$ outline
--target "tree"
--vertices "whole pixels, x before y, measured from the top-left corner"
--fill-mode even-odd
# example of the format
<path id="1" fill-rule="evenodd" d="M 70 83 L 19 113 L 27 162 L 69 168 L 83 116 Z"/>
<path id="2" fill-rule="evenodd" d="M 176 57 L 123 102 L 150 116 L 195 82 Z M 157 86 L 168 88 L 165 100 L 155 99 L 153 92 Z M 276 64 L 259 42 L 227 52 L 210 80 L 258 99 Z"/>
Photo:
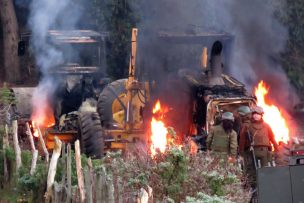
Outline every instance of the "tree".
<path id="1" fill-rule="evenodd" d="M 287 47 L 286 51 L 282 56 L 283 66 L 289 78 L 292 83 L 296 88 L 303 99 L 304 99 L 303 95 L 304 91 L 304 34 L 303 36 L 304 30 L 304 0 L 286 0 L 286 4 L 278 10 L 277 16 L 284 25 L 288 28 L 289 32 L 289 39 L 287 43 Z"/>
<path id="2" fill-rule="evenodd" d="M 107 46 L 107 71 L 110 76 L 114 79 L 122 78 L 127 76 L 128 70 L 129 56 L 131 44 L 131 31 L 134 26 L 139 22 L 139 18 L 133 6 L 136 2 L 136 0 L 131 1 L 123 0 L 107 0 L 97 1 L 97 0 L 93 3 L 95 11 L 96 27 L 100 29 L 106 27 L 106 29 L 109 33 L 109 40 Z"/>
<path id="3" fill-rule="evenodd" d="M 19 67 L 18 52 L 18 25 L 15 10 L 13 3 L 13 0 L 1 0 L 0 3 L 0 14 L 2 26 L 3 35 L 3 59 L 4 63 L 3 64 L 4 68 L 5 78 L 8 82 L 16 82 L 20 81 L 21 76 Z"/>

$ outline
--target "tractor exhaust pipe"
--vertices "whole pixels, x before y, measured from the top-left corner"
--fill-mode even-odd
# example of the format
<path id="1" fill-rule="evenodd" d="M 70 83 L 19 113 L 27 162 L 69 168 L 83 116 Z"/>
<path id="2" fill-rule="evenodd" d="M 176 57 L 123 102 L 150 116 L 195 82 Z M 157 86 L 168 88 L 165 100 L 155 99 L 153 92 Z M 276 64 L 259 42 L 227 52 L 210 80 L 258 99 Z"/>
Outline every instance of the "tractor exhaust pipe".
<path id="1" fill-rule="evenodd" d="M 211 51 L 210 72 L 211 72 L 210 77 L 210 83 L 213 85 L 223 85 L 225 84 L 222 78 L 223 67 L 221 55 L 223 47 L 221 42 L 220 41 L 216 41 L 213 45 Z"/>
<path id="2" fill-rule="evenodd" d="M 222 43 L 220 41 L 216 41 L 213 45 L 212 47 L 211 54 L 211 73 L 212 77 L 220 77 L 222 73 L 222 64 L 221 57 L 222 47 Z"/>

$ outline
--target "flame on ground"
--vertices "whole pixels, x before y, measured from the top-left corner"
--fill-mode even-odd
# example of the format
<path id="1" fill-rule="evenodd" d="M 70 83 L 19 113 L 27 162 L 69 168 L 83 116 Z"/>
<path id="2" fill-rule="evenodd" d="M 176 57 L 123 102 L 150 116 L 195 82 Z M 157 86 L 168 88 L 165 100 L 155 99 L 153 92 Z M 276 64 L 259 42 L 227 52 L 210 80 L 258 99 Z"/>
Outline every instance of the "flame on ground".
<path id="1" fill-rule="evenodd" d="M 51 127 L 55 125 L 55 122 L 54 113 L 50 105 L 49 105 L 47 101 L 43 106 L 43 109 L 42 107 L 33 109 L 33 113 L 31 117 L 32 123 L 33 133 L 33 134 L 35 137 L 39 137 L 39 132 L 38 134 L 37 126 L 40 128 L 46 128 Z"/>
<path id="2" fill-rule="evenodd" d="M 159 100 L 158 100 L 152 112 L 153 112 L 153 117 L 151 123 L 151 140 L 152 142 L 150 150 L 151 150 L 152 155 L 154 155 L 156 154 L 156 150 L 160 150 L 160 152 L 164 152 L 166 150 L 167 144 L 167 137 L 168 131 L 166 126 L 162 119 L 163 119 L 163 114 L 164 112 L 162 108 Z M 155 115 L 160 115 L 158 116 Z"/>
<path id="3" fill-rule="evenodd" d="M 261 80 L 258 85 L 259 86 L 255 88 L 255 94 L 257 98 L 257 105 L 263 108 L 264 112 L 263 118 L 266 123 L 270 126 L 275 136 L 275 139 L 277 143 L 282 142 L 287 143 L 289 140 L 289 129 L 286 121 L 278 107 L 273 104 L 271 104 L 271 101 L 266 98 L 267 94 L 268 94 L 269 88 L 267 88 L 265 83 Z"/>

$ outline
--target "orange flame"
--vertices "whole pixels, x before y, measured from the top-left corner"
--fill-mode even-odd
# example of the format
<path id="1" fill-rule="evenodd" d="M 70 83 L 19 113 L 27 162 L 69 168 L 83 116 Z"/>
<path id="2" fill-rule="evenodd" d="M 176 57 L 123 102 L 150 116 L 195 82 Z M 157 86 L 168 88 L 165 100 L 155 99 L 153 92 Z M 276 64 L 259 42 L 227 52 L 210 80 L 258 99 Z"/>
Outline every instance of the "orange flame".
<path id="1" fill-rule="evenodd" d="M 37 126 L 45 128 L 51 127 L 55 125 L 55 120 L 53 111 L 51 107 L 47 101 L 41 109 L 41 107 L 38 109 L 34 108 L 33 113 L 31 117 L 32 123 L 32 127 L 34 131 L 33 135 L 36 137 L 39 137 L 39 132 L 38 134 Z"/>
<path id="2" fill-rule="evenodd" d="M 270 126 L 275 136 L 275 139 L 277 143 L 282 142 L 287 143 L 289 140 L 289 129 L 286 121 L 278 107 L 273 104 L 268 100 L 269 101 L 266 101 L 266 97 L 268 93 L 269 89 L 263 81 L 260 81 L 257 88 L 255 88 L 255 94 L 257 98 L 257 105 L 263 108 L 264 112 L 263 118 L 266 123 Z"/>
<path id="3" fill-rule="evenodd" d="M 162 120 L 164 111 L 161 106 L 159 99 L 153 109 L 153 114 L 159 114 L 162 116 L 157 116 L 158 118 L 154 115 L 151 122 L 151 134 L 152 132 L 151 139 L 152 143 L 150 148 L 152 155 L 155 155 L 157 149 L 161 151 L 162 152 L 164 152 L 167 146 L 167 136 L 168 132 L 167 128 Z"/>

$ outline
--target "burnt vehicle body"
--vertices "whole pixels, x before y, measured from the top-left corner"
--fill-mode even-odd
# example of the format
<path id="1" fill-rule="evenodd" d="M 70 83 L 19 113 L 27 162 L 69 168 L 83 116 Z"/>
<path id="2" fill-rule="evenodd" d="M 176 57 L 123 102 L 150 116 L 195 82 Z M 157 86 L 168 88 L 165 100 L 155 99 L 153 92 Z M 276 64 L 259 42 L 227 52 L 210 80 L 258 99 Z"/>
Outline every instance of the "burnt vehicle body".
<path id="1" fill-rule="evenodd" d="M 250 107 L 255 105 L 255 98 L 248 94 L 244 85 L 239 81 L 228 75 L 230 67 L 230 58 L 232 46 L 234 39 L 232 35 L 222 32 L 199 32 L 193 33 L 159 32 L 157 39 L 164 48 L 160 51 L 166 52 L 159 57 L 160 61 L 156 63 L 156 67 L 161 67 L 170 73 L 165 77 L 159 77 L 160 74 L 153 78 L 159 86 L 155 88 L 154 95 L 158 95 L 161 101 L 171 108 L 167 116 L 167 125 L 173 127 L 179 136 L 180 140 L 182 141 L 190 137 L 197 141 L 201 150 L 205 150 L 205 146 L 204 142 L 211 126 L 218 124 L 223 112 L 230 111 L 237 115 L 237 108 L 245 104 Z M 149 61 L 153 57 L 149 57 Z M 150 73 L 150 77 L 154 74 Z"/>
<path id="2" fill-rule="evenodd" d="M 49 98 L 49 102 L 54 115 L 47 115 L 56 117 L 54 126 L 43 129 L 44 136 L 48 149 L 52 149 L 54 144 L 54 136 L 58 136 L 62 140 L 66 142 L 71 142 L 77 139 L 79 132 L 78 124 L 79 108 L 85 100 L 90 99 L 93 106 L 96 102 L 101 91 L 107 83 L 111 80 L 105 77 L 106 62 L 105 55 L 106 50 L 105 45 L 108 33 L 100 33 L 90 30 L 48 30 L 47 41 L 54 49 L 59 50 L 62 55 L 62 61 L 58 64 L 47 69 L 40 73 L 40 67 L 35 67 L 35 71 L 32 71 L 30 77 L 35 83 L 27 85 L 25 83 L 23 87 L 13 87 L 12 89 L 18 102 L 17 103 L 17 113 L 19 116 L 20 129 L 24 129 L 24 123 L 31 122 L 32 106 L 32 99 L 33 93 L 39 81 L 47 77 L 49 81 L 54 81 L 55 90 L 54 95 Z M 18 47 L 21 60 L 31 54 L 31 50 L 29 44 L 31 33 L 22 33 Z"/>

